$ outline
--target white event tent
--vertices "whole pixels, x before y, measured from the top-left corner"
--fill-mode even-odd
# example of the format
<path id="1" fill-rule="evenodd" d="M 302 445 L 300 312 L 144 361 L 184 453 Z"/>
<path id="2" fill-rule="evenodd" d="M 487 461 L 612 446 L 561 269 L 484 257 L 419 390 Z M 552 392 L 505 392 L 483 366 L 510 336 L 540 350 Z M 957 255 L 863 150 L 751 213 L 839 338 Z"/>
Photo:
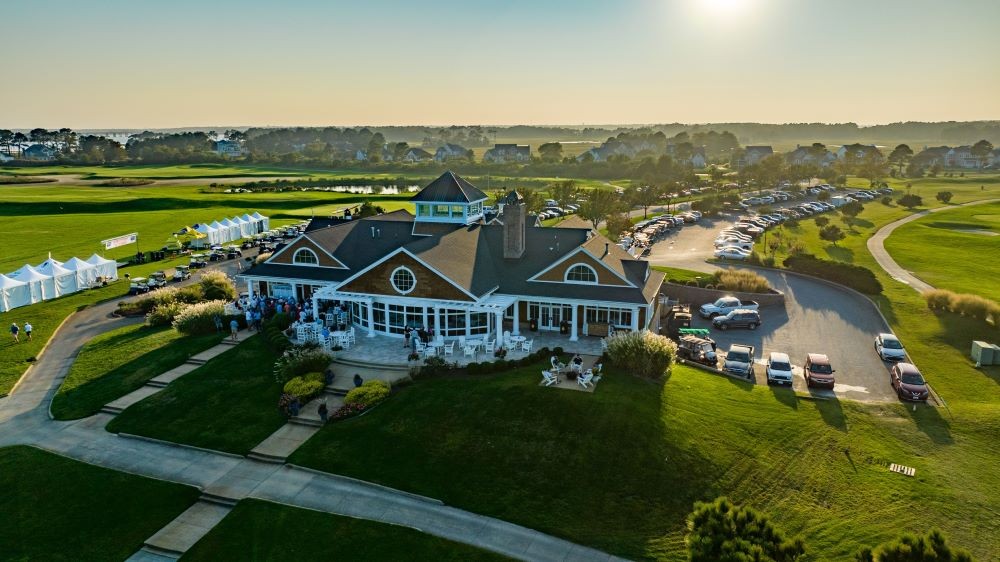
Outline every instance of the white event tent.
<path id="1" fill-rule="evenodd" d="M 117 269 L 117 264 L 115 261 L 106 259 L 95 253 L 85 262 L 95 267 L 96 275 L 109 280 L 115 280 L 118 278 Z"/>
<path id="2" fill-rule="evenodd" d="M 200 233 L 205 235 L 205 238 L 199 239 L 194 242 L 201 247 L 207 247 L 213 245 L 221 244 L 219 232 L 218 230 L 211 227 L 210 225 L 202 223 L 195 226 L 195 229 Z"/>
<path id="3" fill-rule="evenodd" d="M 242 234 L 241 230 L 238 225 L 234 223 L 227 218 L 224 218 L 220 223 L 222 228 L 226 229 L 228 237 L 228 241 L 238 240 L 242 238 Z"/>
<path id="4" fill-rule="evenodd" d="M 43 274 L 35 269 L 28 263 L 8 276 L 25 284 L 29 287 L 31 304 L 55 297 L 55 287 L 53 278 Z"/>
<path id="5" fill-rule="evenodd" d="M 11 309 L 27 305 L 32 303 L 31 299 L 30 288 L 26 283 L 10 278 L 3 274 L 0 274 L 0 312 L 5 312 Z"/>
<path id="6" fill-rule="evenodd" d="M 249 222 L 245 221 L 239 217 L 233 217 L 230 221 L 237 225 L 240 229 L 242 237 L 249 237 L 254 234 L 253 227 Z"/>
<path id="7" fill-rule="evenodd" d="M 74 257 L 62 264 L 62 267 L 75 273 L 76 279 L 77 287 L 81 289 L 90 286 L 95 283 L 98 276 L 97 267 L 76 257 Z"/>
<path id="8" fill-rule="evenodd" d="M 269 230 L 269 218 L 255 211 L 251 214 L 246 214 L 230 218 L 226 218 L 208 223 L 194 224 L 193 228 L 198 232 L 205 235 L 205 238 L 192 241 L 194 247 L 203 248 L 213 245 L 219 245 L 240 240 Z"/>
<path id="9" fill-rule="evenodd" d="M 257 233 L 261 233 L 265 232 L 269 230 L 269 218 L 262 215 L 256 211 L 249 216 L 254 220 L 258 225 Z"/>
<path id="10" fill-rule="evenodd" d="M 75 272 L 65 268 L 58 262 L 50 258 L 35 268 L 41 274 L 51 277 L 53 281 L 54 293 L 54 297 L 57 297 L 75 292 L 79 289 Z"/>

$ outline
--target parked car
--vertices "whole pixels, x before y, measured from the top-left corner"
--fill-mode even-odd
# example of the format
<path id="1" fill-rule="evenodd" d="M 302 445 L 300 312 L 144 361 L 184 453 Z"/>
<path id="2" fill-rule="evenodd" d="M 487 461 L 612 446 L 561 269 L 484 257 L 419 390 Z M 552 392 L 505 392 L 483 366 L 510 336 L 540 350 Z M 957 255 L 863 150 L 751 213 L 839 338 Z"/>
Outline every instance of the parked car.
<path id="1" fill-rule="evenodd" d="M 704 318 L 714 318 L 714 317 L 727 314 L 732 311 L 739 309 L 755 311 L 759 309 L 759 303 L 751 300 L 743 300 L 730 296 L 726 296 L 718 299 L 712 303 L 703 304 L 699 309 L 700 316 Z"/>
<path id="2" fill-rule="evenodd" d="M 712 321 L 713 327 L 724 331 L 730 328 L 734 328 L 745 327 L 751 330 L 755 330 L 761 323 L 761 318 L 758 312 L 754 310 L 737 309 L 732 311 L 725 315 L 715 317 Z"/>
<path id="3" fill-rule="evenodd" d="M 895 335 L 887 333 L 880 333 L 875 339 L 874 346 L 876 351 L 883 361 L 901 361 L 906 359 L 906 353 L 904 348 L 901 343 Z"/>
<path id="4" fill-rule="evenodd" d="M 723 371 L 725 372 L 752 379 L 754 375 L 754 364 L 755 350 L 753 346 L 740 344 L 732 344 L 727 353 L 723 365 Z"/>
<path id="5" fill-rule="evenodd" d="M 793 381 L 793 371 L 788 354 L 778 352 L 770 352 L 766 366 L 766 373 L 767 383 L 786 384 L 791 386 Z"/>
<path id="6" fill-rule="evenodd" d="M 834 387 L 835 381 L 834 375 L 835 371 L 832 367 L 828 357 L 823 354 L 809 353 L 803 367 L 803 372 L 807 387 L 823 387 L 831 389 Z"/>
<path id="7" fill-rule="evenodd" d="M 929 389 L 924 378 L 916 366 L 909 363 L 901 362 L 894 365 L 890 371 L 891 384 L 901 400 L 926 401 L 929 396 Z"/>
<path id="8" fill-rule="evenodd" d="M 719 248 L 714 253 L 714 257 L 725 260 L 745 260 L 749 258 L 750 252 L 736 248 Z"/>
<path id="9" fill-rule="evenodd" d="M 736 249 L 748 252 L 752 251 L 753 247 L 753 243 L 736 240 L 732 240 L 730 241 L 726 241 L 720 244 L 716 244 L 716 247 L 720 249 Z"/>
<path id="10" fill-rule="evenodd" d="M 176 282 L 185 280 L 191 278 L 190 270 L 190 266 L 179 265 L 175 267 L 174 275 L 172 279 Z"/>

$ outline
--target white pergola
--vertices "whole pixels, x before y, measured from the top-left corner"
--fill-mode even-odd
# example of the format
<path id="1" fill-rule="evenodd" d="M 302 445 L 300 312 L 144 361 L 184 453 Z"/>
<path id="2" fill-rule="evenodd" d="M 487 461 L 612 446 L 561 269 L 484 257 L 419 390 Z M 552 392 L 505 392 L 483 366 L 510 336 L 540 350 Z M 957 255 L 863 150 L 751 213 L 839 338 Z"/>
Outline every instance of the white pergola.
<path id="1" fill-rule="evenodd" d="M 518 301 L 516 297 L 505 295 L 491 295 L 479 301 L 472 302 L 466 301 L 397 297 L 380 295 L 376 297 L 370 294 L 341 291 L 333 287 L 324 287 L 312 293 L 313 317 L 319 318 L 319 300 L 350 302 L 359 303 L 365 306 L 368 328 L 368 337 L 376 336 L 372 311 L 374 302 L 415 307 L 422 307 L 427 311 L 431 311 L 429 315 L 425 312 L 426 325 L 433 326 L 435 333 L 441 333 L 442 323 L 441 310 L 463 310 L 494 315 L 493 324 L 497 335 L 503 334 L 503 320 L 505 311 Z M 513 334 L 518 334 L 517 307 L 515 307 L 515 321 L 513 325 Z"/>

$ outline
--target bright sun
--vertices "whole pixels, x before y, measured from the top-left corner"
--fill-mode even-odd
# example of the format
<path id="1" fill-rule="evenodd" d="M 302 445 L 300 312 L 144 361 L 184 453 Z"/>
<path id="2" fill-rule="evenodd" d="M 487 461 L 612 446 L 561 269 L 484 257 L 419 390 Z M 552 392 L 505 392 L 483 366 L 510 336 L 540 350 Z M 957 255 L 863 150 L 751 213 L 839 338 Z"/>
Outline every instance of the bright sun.
<path id="1" fill-rule="evenodd" d="M 751 0 L 700 0 L 705 10 L 719 14 L 731 14 L 742 11 L 747 7 Z"/>

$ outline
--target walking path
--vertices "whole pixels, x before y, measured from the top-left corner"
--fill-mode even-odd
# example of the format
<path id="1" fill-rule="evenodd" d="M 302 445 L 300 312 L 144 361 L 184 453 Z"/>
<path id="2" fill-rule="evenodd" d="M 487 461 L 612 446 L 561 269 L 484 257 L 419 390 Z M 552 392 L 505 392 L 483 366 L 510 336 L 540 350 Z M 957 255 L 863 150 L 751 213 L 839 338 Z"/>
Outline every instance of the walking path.
<path id="1" fill-rule="evenodd" d="M 908 223 L 922 218 L 932 213 L 963 207 L 990 203 L 1000 201 L 1000 199 L 986 199 L 961 204 L 935 208 L 916 213 L 883 226 L 867 241 L 867 247 L 869 251 L 881 267 L 895 280 L 908 285 L 918 292 L 923 292 L 935 288 L 921 280 L 898 264 L 885 249 L 884 242 L 898 227 Z"/>
<path id="2" fill-rule="evenodd" d="M 0 399 L 0 446 L 28 445 L 101 467 L 198 487 L 203 492 L 198 502 L 144 542 L 144 547 L 129 559 L 139 561 L 164 561 L 178 558 L 220 522 L 240 499 L 255 498 L 293 506 L 413 528 L 429 534 L 496 552 L 516 559 L 541 561 L 586 560 L 618 560 L 611 555 L 513 524 L 446 506 L 440 501 L 349 478 L 285 464 L 287 456 L 318 430 L 318 401 L 311 403 L 295 418 L 265 440 L 247 457 L 107 432 L 104 428 L 119 408 L 158 391 L 196 367 L 166 372 L 129 396 L 112 402 L 116 407 L 80 420 L 65 422 L 49 419 L 47 408 L 82 345 L 92 337 L 139 320 L 111 316 L 116 304 L 108 301 L 72 315 L 54 336 L 46 352 L 6 398 Z M 197 357 L 201 361 L 232 346 L 221 344 Z M 333 412 L 342 398 L 327 392 L 324 397 Z"/>

